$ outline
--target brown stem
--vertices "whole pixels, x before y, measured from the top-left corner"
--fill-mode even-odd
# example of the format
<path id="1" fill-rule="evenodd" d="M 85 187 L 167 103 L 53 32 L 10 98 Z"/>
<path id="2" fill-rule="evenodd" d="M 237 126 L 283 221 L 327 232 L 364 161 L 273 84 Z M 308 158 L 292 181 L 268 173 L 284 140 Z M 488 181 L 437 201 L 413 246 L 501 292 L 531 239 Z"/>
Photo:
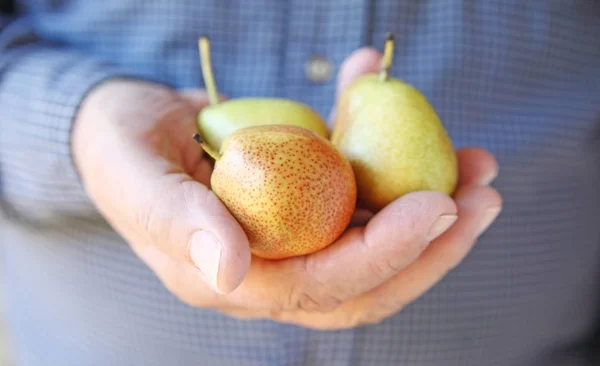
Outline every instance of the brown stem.
<path id="1" fill-rule="evenodd" d="M 216 161 L 221 157 L 220 153 L 210 146 L 207 142 L 202 139 L 198 133 L 195 133 L 193 136 L 194 140 L 202 147 L 204 151 Z"/>

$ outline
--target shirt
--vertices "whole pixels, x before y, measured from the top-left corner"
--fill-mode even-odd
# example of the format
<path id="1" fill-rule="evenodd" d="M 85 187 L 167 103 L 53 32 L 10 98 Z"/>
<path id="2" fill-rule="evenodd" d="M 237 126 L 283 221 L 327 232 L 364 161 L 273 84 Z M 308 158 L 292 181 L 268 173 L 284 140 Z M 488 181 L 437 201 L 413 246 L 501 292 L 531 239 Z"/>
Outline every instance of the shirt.
<path id="1" fill-rule="evenodd" d="M 600 321 L 600 2 L 591 0 L 504 1 L 312 0 L 148 0 L 29 0 L 17 2 L 16 14 L 6 18 L 0 36 L 0 196 L 4 224 L 1 235 L 8 322 L 19 366 L 72 365 L 367 366 L 399 365 L 408 366 L 588 366 L 600 363 L 594 356 Z M 308 104 L 326 117 L 334 103 L 335 77 L 317 82 L 306 76 L 306 65 L 314 56 L 325 59 L 336 73 L 344 59 L 363 45 L 382 49 L 386 31 L 397 36 L 392 74 L 418 87 L 434 106 L 457 148 L 480 145 L 497 156 L 501 172 L 493 186 L 503 195 L 504 211 L 464 261 L 444 279 L 416 301 L 379 324 L 338 331 L 322 332 L 265 320 L 237 320 L 211 310 L 189 307 L 170 294 L 96 211 L 83 189 L 73 165 L 69 142 L 72 123 L 81 99 L 101 80 L 126 75 L 167 83 L 176 88 L 203 87 L 197 45 L 199 35 L 209 35 L 216 81 L 220 91 L 232 98 L 250 96 L 291 98 Z"/>

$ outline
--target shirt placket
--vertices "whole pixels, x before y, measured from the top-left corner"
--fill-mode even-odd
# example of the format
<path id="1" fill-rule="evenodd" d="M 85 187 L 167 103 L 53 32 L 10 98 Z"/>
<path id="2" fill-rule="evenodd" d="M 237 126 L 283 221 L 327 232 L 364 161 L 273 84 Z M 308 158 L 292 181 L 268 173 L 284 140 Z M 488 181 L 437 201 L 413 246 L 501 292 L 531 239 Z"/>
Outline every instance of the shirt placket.
<path id="1" fill-rule="evenodd" d="M 358 48 L 367 45 L 371 29 L 372 1 L 359 0 L 343 1 L 289 0 L 287 39 L 282 68 L 281 89 L 286 96 L 308 104 L 317 110 L 323 117 L 327 117 L 334 101 L 337 73 L 345 58 Z"/>

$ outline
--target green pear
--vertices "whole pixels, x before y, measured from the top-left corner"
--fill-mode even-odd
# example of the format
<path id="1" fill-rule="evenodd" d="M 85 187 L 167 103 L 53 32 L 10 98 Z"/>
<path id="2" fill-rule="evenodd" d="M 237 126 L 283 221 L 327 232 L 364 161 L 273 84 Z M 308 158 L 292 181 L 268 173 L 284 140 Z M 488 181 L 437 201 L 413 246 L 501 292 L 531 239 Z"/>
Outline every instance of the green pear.
<path id="1" fill-rule="evenodd" d="M 306 104 L 283 98 L 259 98 L 255 97 L 239 98 L 223 101 L 219 100 L 210 58 L 210 44 L 207 37 L 200 37 L 199 46 L 202 70 L 210 105 L 202 109 L 198 116 L 197 121 L 199 132 L 203 139 L 213 147 L 218 150 L 226 137 L 240 128 L 263 125 L 293 125 L 310 130 L 325 138 L 329 138 L 329 131 L 325 120 L 314 110 Z"/>
<path id="2" fill-rule="evenodd" d="M 311 130 L 326 138 L 330 137 L 327 126 L 318 113 L 308 106 L 288 99 L 280 98 L 237 98 L 206 107 L 198 115 L 198 126 L 204 139 L 215 148 L 220 148 L 225 138 L 239 128 L 262 125 L 293 125 Z"/>
<path id="3" fill-rule="evenodd" d="M 433 107 L 419 90 L 413 86 L 389 75 L 393 51 L 393 34 L 388 34 L 380 73 L 361 76 L 350 84 L 341 95 L 337 109 L 331 141 L 351 163 L 356 177 L 359 200 L 372 210 L 378 211 L 396 199 L 412 191 L 431 190 L 438 191 L 451 195 L 455 190 L 458 179 L 458 165 L 456 153 L 451 140 L 439 117 Z"/>

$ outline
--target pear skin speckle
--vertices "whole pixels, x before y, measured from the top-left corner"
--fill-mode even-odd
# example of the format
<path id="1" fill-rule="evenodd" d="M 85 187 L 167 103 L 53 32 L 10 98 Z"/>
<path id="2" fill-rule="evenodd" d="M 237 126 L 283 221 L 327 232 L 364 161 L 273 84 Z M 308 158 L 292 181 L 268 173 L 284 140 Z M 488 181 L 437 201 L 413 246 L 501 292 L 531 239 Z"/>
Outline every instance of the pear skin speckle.
<path id="1" fill-rule="evenodd" d="M 268 259 L 279 259 L 312 253 L 324 248 L 334 242 L 348 226 L 355 209 L 357 190 L 353 170 L 350 164 L 343 156 L 327 139 L 301 127 L 285 125 L 264 125 L 239 129 L 225 139 L 221 148 L 222 157 L 216 162 L 211 179 L 211 188 L 242 226 L 248 236 L 253 254 Z"/>

